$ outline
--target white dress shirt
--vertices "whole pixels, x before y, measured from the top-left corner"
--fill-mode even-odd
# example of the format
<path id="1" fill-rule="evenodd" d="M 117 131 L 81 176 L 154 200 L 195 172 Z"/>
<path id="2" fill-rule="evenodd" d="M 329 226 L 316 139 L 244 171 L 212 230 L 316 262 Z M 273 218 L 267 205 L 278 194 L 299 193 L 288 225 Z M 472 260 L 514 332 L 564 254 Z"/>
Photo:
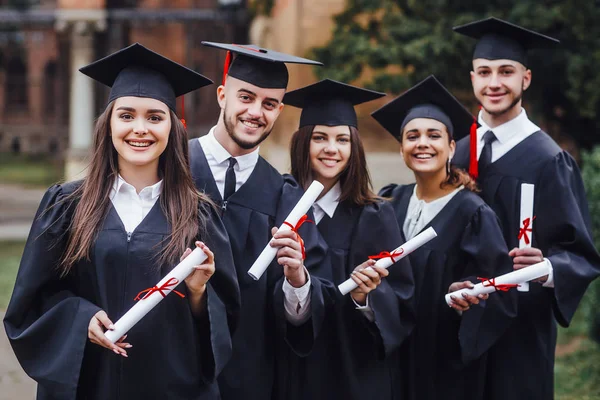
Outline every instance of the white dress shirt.
<path id="1" fill-rule="evenodd" d="M 119 175 L 115 181 L 111 190 L 109 197 L 115 209 L 125 228 L 126 232 L 130 233 L 135 230 L 155 204 L 161 192 L 162 184 L 162 180 L 151 186 L 143 188 L 138 194 L 134 186 L 128 183 Z"/>
<path id="2" fill-rule="evenodd" d="M 500 158 L 532 134 L 540 130 L 540 128 L 528 119 L 526 112 L 523 108 L 520 114 L 515 118 L 507 122 L 492 129 L 482 119 L 483 111 L 479 112 L 478 121 L 481 125 L 477 130 L 477 152 L 479 160 L 484 144 L 483 135 L 490 129 L 497 138 L 492 144 L 492 163 Z M 543 286 L 552 288 L 554 287 L 553 278 L 553 271 L 551 261 L 545 258 L 551 268 L 547 281 L 543 283 Z"/>
<path id="3" fill-rule="evenodd" d="M 339 198 L 342 192 L 339 180 L 329 191 L 313 204 L 313 212 L 316 225 L 320 222 L 325 215 L 328 215 L 332 219 L 339 202 Z M 376 319 L 373 311 L 369 305 L 369 300 L 367 294 L 366 304 L 363 306 L 359 304 L 351 297 L 355 305 L 357 310 L 361 311 L 368 320 L 372 322 Z"/>
<path id="4" fill-rule="evenodd" d="M 416 193 L 417 189 L 417 184 L 414 187 L 413 193 L 410 199 L 407 211 L 407 216 L 403 225 L 403 230 L 406 240 L 409 240 L 415 237 L 425 226 L 431 222 L 456 194 L 460 191 L 464 189 L 464 186 L 460 186 L 452 192 L 442 197 L 430 202 L 426 202 L 418 198 Z"/>
<path id="5" fill-rule="evenodd" d="M 284 307 L 286 311 L 286 317 L 290 323 L 297 326 L 302 324 L 310 318 L 310 289 L 311 281 L 307 270 L 305 269 L 307 280 L 306 284 L 299 288 L 293 288 L 285 278 L 283 283 L 284 301 Z M 229 165 L 229 158 L 233 156 L 219 143 L 214 134 L 215 127 L 213 127 L 208 134 L 198 139 L 205 155 L 221 197 L 224 195 L 224 189 L 226 172 Z M 237 162 L 234 166 L 234 170 L 236 175 L 236 192 L 246 182 L 252 173 L 259 159 L 259 148 L 248 154 L 240 156 L 234 157 Z"/>

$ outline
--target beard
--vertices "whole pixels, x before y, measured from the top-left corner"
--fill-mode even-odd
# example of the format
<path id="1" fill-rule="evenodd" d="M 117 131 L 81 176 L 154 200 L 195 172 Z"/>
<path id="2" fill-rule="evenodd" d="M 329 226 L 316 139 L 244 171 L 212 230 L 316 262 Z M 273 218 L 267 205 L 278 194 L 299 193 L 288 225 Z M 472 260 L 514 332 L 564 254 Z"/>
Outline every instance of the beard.
<path id="1" fill-rule="evenodd" d="M 501 110 L 497 111 L 491 111 L 487 109 L 484 110 L 489 114 L 497 117 L 502 115 L 508 112 L 514 108 L 522 99 L 523 95 L 523 89 L 521 89 L 519 93 L 515 95 L 514 99 L 513 100 L 509 106 Z"/>
<path id="2" fill-rule="evenodd" d="M 227 115 L 226 110 L 223 114 L 223 121 L 227 132 L 230 138 L 241 148 L 245 150 L 250 150 L 256 147 L 266 139 L 270 134 L 273 130 L 265 131 L 256 141 L 245 141 L 240 138 L 236 135 L 234 124 L 230 120 Z"/>

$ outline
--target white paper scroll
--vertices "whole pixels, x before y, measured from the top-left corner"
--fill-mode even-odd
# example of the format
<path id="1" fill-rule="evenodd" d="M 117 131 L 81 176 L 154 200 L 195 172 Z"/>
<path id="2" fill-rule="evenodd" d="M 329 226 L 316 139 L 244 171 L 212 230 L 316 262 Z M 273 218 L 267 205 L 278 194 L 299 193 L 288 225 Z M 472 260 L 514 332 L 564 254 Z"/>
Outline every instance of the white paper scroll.
<path id="1" fill-rule="evenodd" d="M 551 266 L 547 260 L 544 261 L 500 276 L 492 280 L 487 280 L 475 285 L 473 288 L 465 288 L 445 295 L 446 304 L 450 305 L 452 301 L 451 296 L 461 298 L 463 293 L 466 293 L 473 296 L 495 292 L 496 288 L 491 284 L 500 285 L 512 285 L 516 284 L 520 285 L 526 282 L 537 279 L 549 274 L 551 270 Z"/>
<path id="2" fill-rule="evenodd" d="M 171 271 L 155 286 L 156 290 L 141 299 L 114 324 L 115 329 L 106 331 L 105 336 L 113 343 L 123 336 L 180 283 L 184 281 L 194 270 L 194 266 L 201 264 L 205 261 L 207 257 L 203 250 L 199 248 L 195 248 L 190 254 Z"/>
<path id="3" fill-rule="evenodd" d="M 433 228 L 430 227 L 394 250 L 389 257 L 379 259 L 375 264 L 376 267 L 388 268 L 401 259 L 407 256 L 411 253 L 437 236 L 437 234 Z M 339 285 L 338 286 L 339 291 L 344 295 L 345 295 L 359 286 L 350 278 Z M 365 269 L 372 269 L 369 267 Z"/>
<path id="4" fill-rule="evenodd" d="M 519 248 L 529 248 L 532 246 L 533 236 L 533 232 L 532 228 L 533 222 L 534 188 L 534 184 L 521 183 L 521 190 L 520 219 L 519 223 L 520 227 L 519 234 Z M 516 289 L 521 292 L 529 292 L 529 282 L 524 282 Z"/>
<path id="5" fill-rule="evenodd" d="M 296 226 L 301 217 L 307 213 L 324 188 L 322 184 L 317 181 L 313 181 L 296 205 L 285 220 L 288 223 L 293 226 Z M 278 248 L 272 247 L 268 243 L 259 256 L 248 271 L 248 274 L 255 280 L 259 280 L 277 254 Z M 284 231 L 292 229 L 291 227 L 284 223 L 279 228 L 280 231 Z"/>

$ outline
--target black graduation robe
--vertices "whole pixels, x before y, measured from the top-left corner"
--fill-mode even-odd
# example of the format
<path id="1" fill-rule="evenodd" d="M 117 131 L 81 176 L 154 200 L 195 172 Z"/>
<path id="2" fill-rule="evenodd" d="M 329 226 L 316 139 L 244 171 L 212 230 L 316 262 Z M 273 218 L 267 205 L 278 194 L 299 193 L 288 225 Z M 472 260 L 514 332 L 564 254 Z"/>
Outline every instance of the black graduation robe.
<path id="1" fill-rule="evenodd" d="M 584 188 L 579 169 L 572 157 L 561 149 L 544 131 L 538 131 L 528 137 L 488 167 L 485 177 L 479 180 L 482 198 L 489 204 L 499 217 L 508 249 L 519 247 L 518 236 L 520 225 L 520 183 L 535 184 L 534 201 L 533 246 L 540 249 L 552 263 L 554 276 L 554 288 L 547 288 L 538 283 L 531 283 L 529 292 L 518 292 L 518 316 L 513 322 L 507 332 L 489 353 L 490 363 L 494 366 L 489 371 L 486 391 L 490 399 L 525 399 L 532 400 L 553 398 L 553 376 L 556 329 L 555 319 L 563 326 L 568 326 L 585 291 L 591 281 L 600 274 L 600 259 L 592 240 L 589 213 Z M 469 137 L 458 142 L 454 162 L 465 169 L 469 163 Z"/>
<path id="2" fill-rule="evenodd" d="M 460 315 L 446 304 L 444 297 L 453 282 L 468 280 L 478 283 L 477 277 L 491 278 L 511 271 L 512 263 L 497 218 L 493 212 L 478 196 L 464 188 L 457 193 L 423 230 L 431 226 L 435 229 L 437 236 L 409 256 L 415 278 L 417 323 L 402 352 L 406 356 L 401 361 L 402 370 L 409 384 L 403 396 L 398 398 L 420 400 L 453 399 L 486 399 L 488 395 L 483 393 L 483 380 L 486 368 L 486 352 L 498 339 L 507 328 L 516 311 L 516 293 L 493 292 L 487 301 L 483 302 Z M 391 185 L 384 187 L 378 195 L 389 197 L 396 214 L 399 226 L 403 226 L 407 215 L 409 203 L 415 185 Z"/>
<path id="3" fill-rule="evenodd" d="M 8 337 L 18 359 L 27 374 L 38 382 L 37 399 L 140 399 L 144 398 L 187 399 L 219 399 L 216 377 L 231 356 L 231 339 L 228 325 L 233 323 L 230 317 L 239 312 L 239 292 L 227 235 L 216 211 L 208 211 L 207 236 L 202 238 L 215 254 L 216 271 L 207 285 L 207 313 L 198 320 L 192 315 L 188 300 L 171 293 L 128 332 L 127 342 L 132 344 L 127 359 L 89 341 L 87 329 L 92 316 L 103 309 L 114 323 L 134 305 L 137 293 L 156 284 L 174 266 L 170 265 L 156 265 L 152 258 L 157 254 L 157 246 L 169 234 L 170 228 L 158 201 L 137 228 L 129 236 L 112 204 L 90 252 L 90 260 L 76 263 L 66 278 L 59 278 L 58 263 L 66 247 L 69 226 L 74 212 L 75 201 L 65 199 L 80 182 L 51 186 L 42 200 L 25 247 L 12 297 L 4 321 Z M 185 295 L 186 289 L 184 282 L 176 288 Z"/>
<path id="4" fill-rule="evenodd" d="M 304 325 L 304 332 L 298 335 L 296 330 L 290 330 L 284 313 L 283 268 L 274 260 L 260 279 L 256 282 L 246 273 L 272 237 L 271 228 L 282 224 L 304 192 L 290 176 L 284 177 L 265 160 L 261 156 L 248 180 L 232 195 L 224 205 L 202 148 L 197 138 L 189 141 L 191 171 L 197 187 L 213 198 L 224 209 L 222 219 L 229 235 L 241 293 L 242 303 L 239 325 L 233 339 L 233 357 L 219 378 L 219 389 L 224 400 L 249 399 L 263 400 L 272 398 L 275 368 L 275 337 L 282 335 L 294 351 L 308 352 L 323 322 L 325 306 L 332 301 L 335 289 L 327 278 L 326 246 L 319 238 L 315 224 L 305 223 L 299 230 L 305 244 L 306 254 L 305 265 L 311 275 L 311 318 Z"/>
<path id="5" fill-rule="evenodd" d="M 387 400 L 392 398 L 392 386 L 401 386 L 401 377 L 397 372 L 397 349 L 411 331 L 415 319 L 412 301 L 414 289 L 412 270 L 407 257 L 389 268 L 390 275 L 369 295 L 369 304 L 376 317 L 372 323 L 358 310 L 350 295 L 343 296 L 337 290 L 336 303 L 328 308 L 322 330 L 311 352 L 303 358 L 288 350 L 288 358 L 285 363 L 278 364 L 277 374 L 278 400 L 375 399 Z M 355 267 L 367 260 L 369 255 L 376 255 L 383 251 L 391 251 L 403 243 L 393 210 L 388 204 L 382 202 L 359 207 L 342 201 L 337 207 L 332 218 L 325 215 L 318 225 L 318 230 L 328 245 L 328 256 L 331 260 L 332 278 L 336 286 L 346 280 Z"/>

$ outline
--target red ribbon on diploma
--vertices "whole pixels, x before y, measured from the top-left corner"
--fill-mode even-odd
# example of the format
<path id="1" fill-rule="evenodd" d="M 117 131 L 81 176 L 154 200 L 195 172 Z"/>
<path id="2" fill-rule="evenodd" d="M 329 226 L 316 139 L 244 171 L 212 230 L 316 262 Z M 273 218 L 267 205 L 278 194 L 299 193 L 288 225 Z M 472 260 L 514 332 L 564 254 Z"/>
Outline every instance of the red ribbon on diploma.
<path id="1" fill-rule="evenodd" d="M 394 260 L 394 257 L 398 257 L 404 253 L 404 249 L 400 249 L 400 251 L 396 252 L 395 251 L 391 253 L 387 251 L 383 251 L 381 252 L 377 255 L 368 256 L 369 259 L 381 259 L 389 257 L 391 258 L 392 262 L 396 262 L 396 260 Z"/>
<path id="2" fill-rule="evenodd" d="M 490 278 L 492 279 L 477 277 L 478 280 L 481 280 L 484 287 L 493 287 L 498 291 L 508 292 L 511 288 L 515 288 L 519 286 L 518 284 L 496 284 L 495 282 L 495 278 Z"/>
<path id="3" fill-rule="evenodd" d="M 301 247 L 302 255 L 302 259 L 304 260 L 306 256 L 305 253 L 305 249 L 304 242 L 302 238 L 298 232 L 298 229 L 306 222 L 315 223 L 311 220 L 308 220 L 308 217 L 305 213 L 300 219 L 296 225 L 297 226 L 294 226 L 290 223 L 286 221 L 283 222 L 283 224 L 289 226 L 293 232 L 297 233 L 296 234 Z"/>
<path id="4" fill-rule="evenodd" d="M 180 282 L 174 277 L 172 277 L 162 285 L 159 287 L 155 286 L 150 288 L 145 289 L 138 293 L 134 300 L 136 301 L 145 299 L 151 295 L 156 292 L 160 293 L 164 298 L 168 293 L 163 292 L 169 290 Z M 186 296 L 181 293 L 175 290 L 171 290 L 182 298 Z M 145 293 L 147 293 L 143 297 L 139 297 Z"/>
<path id="5" fill-rule="evenodd" d="M 523 237 L 524 238 L 525 244 L 529 245 L 530 241 L 529 237 L 527 232 L 532 232 L 532 228 L 529 227 L 531 223 L 536 217 L 535 216 L 531 219 L 527 217 L 523 222 L 523 226 L 519 229 L 519 233 L 518 238 L 520 241 Z"/>

